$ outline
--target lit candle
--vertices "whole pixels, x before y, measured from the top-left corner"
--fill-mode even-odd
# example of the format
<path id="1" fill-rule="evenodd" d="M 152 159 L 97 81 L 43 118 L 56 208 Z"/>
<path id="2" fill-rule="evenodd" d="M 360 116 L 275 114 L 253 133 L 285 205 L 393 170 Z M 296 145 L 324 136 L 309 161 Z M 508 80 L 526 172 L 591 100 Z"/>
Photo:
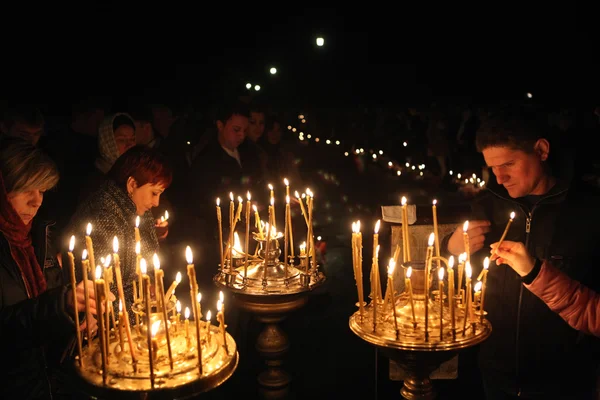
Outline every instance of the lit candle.
<path id="1" fill-rule="evenodd" d="M 247 193 L 247 198 L 245 218 L 246 226 L 245 246 L 244 275 L 244 279 L 246 279 L 247 275 L 248 260 L 249 248 L 249 236 L 250 234 L 249 229 L 250 225 L 251 195 L 249 191 Z"/>
<path id="2" fill-rule="evenodd" d="M 451 321 L 451 325 L 453 340 L 455 337 L 455 313 L 454 306 L 455 308 L 454 289 L 454 272 L 453 268 L 454 262 L 454 257 L 450 256 L 448 260 L 448 292 L 449 304 Z"/>
<path id="3" fill-rule="evenodd" d="M 412 271 L 412 267 L 409 266 L 406 273 L 405 283 L 409 293 L 409 298 L 411 307 L 413 322 L 414 329 L 416 329 L 417 325 L 414 306 L 413 295 L 411 280 Z"/>
<path id="4" fill-rule="evenodd" d="M 359 261 L 358 237 L 360 226 L 360 220 L 355 223 L 353 221 L 352 228 L 353 232 L 352 237 L 352 245 L 353 257 L 354 273 L 357 289 L 359 307 L 361 319 L 362 321 L 364 310 L 364 306 L 363 304 L 364 300 L 362 297 L 362 265 Z"/>
<path id="5" fill-rule="evenodd" d="M 86 329 L 88 344 L 91 343 L 92 338 L 91 327 L 91 322 L 92 316 L 91 316 L 89 300 L 88 281 L 88 276 L 90 269 L 90 265 L 89 260 L 86 259 L 88 254 L 87 249 L 84 249 L 82 253 L 82 261 L 81 265 L 84 287 L 85 313 L 86 317 Z"/>
<path id="6" fill-rule="evenodd" d="M 484 260 L 483 265 L 482 277 L 481 302 L 480 306 L 481 316 L 481 323 L 483 323 L 484 317 L 484 305 L 486 286 L 488 269 L 490 260 L 487 256 Z"/>
<path id="7" fill-rule="evenodd" d="M 109 344 L 110 326 L 110 321 L 111 315 L 114 321 L 114 311 L 112 306 L 112 302 L 109 296 L 110 290 L 110 286 L 113 281 L 113 270 L 110 264 L 112 259 L 110 253 L 104 261 L 104 271 L 103 269 L 105 284 L 105 294 L 104 292 L 106 310 L 105 315 L 105 325 L 107 333 L 106 344 L 107 342 L 107 350 L 110 354 Z M 107 363 L 108 365 L 111 359 L 107 357 Z M 113 325 L 116 329 L 116 327 L 113 320 Z"/>
<path id="8" fill-rule="evenodd" d="M 510 217 L 502 236 L 501 237 L 496 248 L 496 249 L 500 247 L 507 234 L 510 227 L 515 217 L 515 211 L 511 212 Z"/>
<path id="9" fill-rule="evenodd" d="M 286 187 L 286 197 L 289 197 L 290 195 L 290 193 L 289 182 L 287 178 L 284 178 L 284 184 Z"/>
<path id="10" fill-rule="evenodd" d="M 466 261 L 470 261 L 470 248 L 468 232 L 469 221 L 468 220 L 464 222 L 463 227 L 463 236 L 464 246 L 466 254 Z"/>
<path id="11" fill-rule="evenodd" d="M 289 222 L 290 206 L 289 202 L 290 200 L 289 196 L 286 196 L 285 216 L 284 235 L 284 277 L 287 281 L 288 275 L 288 268 L 287 266 L 289 261 L 288 258 L 288 252 L 289 226 Z"/>
<path id="12" fill-rule="evenodd" d="M 230 192 L 230 199 L 229 222 L 229 239 L 228 244 L 227 255 L 226 260 L 229 260 L 231 263 L 231 251 L 233 244 L 234 221 L 235 220 L 234 209 L 234 197 L 232 192 Z"/>
<path id="13" fill-rule="evenodd" d="M 123 287 L 122 283 L 122 279 L 120 265 L 120 259 L 118 253 L 119 246 L 118 239 L 115 235 L 113 241 L 113 258 L 114 262 L 117 285 L 120 303 L 125 304 L 125 299 Z M 135 353 L 133 340 L 132 338 L 127 309 L 126 308 L 121 312 L 124 316 L 125 333 L 126 333 L 130 350 L 134 372 L 137 368 L 137 361 Z"/>
<path id="14" fill-rule="evenodd" d="M 79 328 L 79 313 L 77 309 L 77 298 L 76 281 L 75 266 L 74 257 L 72 252 L 74 248 L 75 241 L 75 237 L 73 234 L 70 239 L 69 246 L 68 257 L 70 265 L 70 273 L 72 290 L 73 298 L 73 302 L 75 309 L 74 315 L 75 321 L 77 341 L 78 350 L 79 362 L 80 367 L 83 367 L 82 352 L 82 343 L 81 336 Z M 87 304 L 87 298 L 86 301 Z"/>
<path id="15" fill-rule="evenodd" d="M 212 311 L 208 310 L 206 316 L 206 330 L 207 342 L 209 346 L 211 343 L 211 312 Z"/>
<path id="16" fill-rule="evenodd" d="M 357 254 L 358 272 L 359 276 L 358 277 L 360 293 L 359 296 L 360 306 L 364 308 L 365 301 L 364 300 L 363 274 L 362 265 L 363 267 L 362 246 L 362 239 L 361 224 L 359 219 L 356 226 L 357 228 Z"/>
<path id="17" fill-rule="evenodd" d="M 165 212 L 164 216 L 161 216 L 161 222 L 163 222 L 168 221 L 169 217 L 169 214 L 167 210 L 165 210 Z"/>
<path id="18" fill-rule="evenodd" d="M 440 308 L 440 340 L 443 340 L 443 316 L 444 296 L 444 281 L 443 283 L 444 275 L 444 269 L 443 267 L 438 269 L 439 286 Z"/>
<path id="19" fill-rule="evenodd" d="M 310 230 L 311 233 L 310 238 L 310 245 L 313 267 L 316 268 L 317 266 L 316 251 L 315 247 L 314 234 L 313 220 L 314 200 L 314 193 L 309 189 L 307 189 L 307 200 L 309 205 L 308 210 L 309 214 Z"/>
<path id="20" fill-rule="evenodd" d="M 395 329 L 396 333 L 396 340 L 398 340 L 400 332 L 398 327 L 397 318 L 397 313 L 395 305 L 394 287 L 393 280 L 393 274 L 395 267 L 395 263 L 392 257 L 388 265 L 388 271 L 387 269 L 388 275 L 388 292 L 390 297 L 393 314 L 394 324 Z"/>
<path id="21" fill-rule="evenodd" d="M 154 361 L 152 347 L 152 335 L 150 323 L 151 309 L 150 298 L 150 279 L 147 273 L 147 268 L 146 261 L 143 257 L 140 261 L 140 270 L 142 274 L 143 282 L 143 289 L 145 301 L 145 306 L 146 322 L 145 320 L 147 335 L 147 341 L 149 360 L 150 375 L 151 383 L 151 387 L 154 388 L 154 382 L 155 378 L 154 373 Z"/>
<path id="22" fill-rule="evenodd" d="M 164 279 L 163 281 L 164 272 L 160 268 L 160 262 L 157 254 L 154 252 L 153 261 L 155 269 L 155 296 L 158 305 L 160 299 L 160 304 L 163 316 L 163 321 L 165 325 L 165 329 L 167 345 L 170 367 L 173 371 L 173 360 L 170 339 L 170 334 L 167 325 L 168 318 L 167 313 L 167 306 L 165 298 L 164 287 Z"/>
<path id="23" fill-rule="evenodd" d="M 218 228 L 219 238 L 220 252 L 221 268 L 223 271 L 225 267 L 224 260 L 223 239 L 222 224 L 222 220 L 220 204 L 220 198 L 216 198 L 216 208 L 217 216 Z"/>
<path id="24" fill-rule="evenodd" d="M 191 304 L 193 308 L 194 315 L 196 328 L 197 350 L 198 362 L 199 368 L 199 372 L 201 376 L 203 375 L 202 358 L 202 354 L 200 334 L 200 310 L 198 302 L 196 300 L 198 291 L 192 252 L 190 247 L 187 245 L 186 250 L 187 269 L 190 285 L 190 294 Z"/>
<path id="25" fill-rule="evenodd" d="M 107 377 L 107 345 L 108 347 L 107 338 L 107 332 L 105 332 L 103 316 L 102 315 L 102 309 L 101 305 L 104 298 L 105 290 L 105 282 L 102 278 L 103 270 L 101 266 L 97 266 L 96 270 L 95 291 L 97 306 L 99 339 L 100 345 L 102 374 L 103 384 L 106 385 Z"/>
<path id="26" fill-rule="evenodd" d="M 136 272 L 138 276 L 138 287 L 139 291 L 138 294 L 138 298 L 139 300 L 143 300 L 142 279 L 142 275 L 140 270 L 141 250 L 141 242 L 137 241 L 135 245 L 136 261 Z M 137 318 L 137 313 L 136 316 Z"/>
<path id="27" fill-rule="evenodd" d="M 381 284 L 378 267 L 376 268 L 374 267 L 379 265 L 378 260 L 378 250 L 379 246 L 378 239 L 378 234 L 380 227 L 380 220 L 377 220 L 374 228 L 373 241 L 373 253 L 376 258 L 374 262 L 370 277 L 371 283 L 371 298 L 377 301 L 381 301 L 382 297 L 381 288 Z"/>
<path id="28" fill-rule="evenodd" d="M 178 327 L 180 323 L 180 316 L 182 307 L 180 302 L 178 299 L 176 302 L 176 311 L 175 326 L 176 332 L 178 329 Z"/>
<path id="29" fill-rule="evenodd" d="M 92 240 L 90 234 L 91 236 L 92 228 L 92 224 L 88 222 L 86 229 L 86 235 L 85 239 L 86 243 L 86 248 L 88 253 L 89 265 L 93 268 L 96 264 L 95 265 L 95 260 L 93 246 Z"/>
<path id="30" fill-rule="evenodd" d="M 431 233 L 429 237 L 427 250 L 426 254 L 425 275 L 425 284 L 424 282 L 425 290 L 425 340 L 428 341 L 429 337 L 428 327 L 429 325 L 428 317 L 429 315 L 429 293 L 430 287 L 429 285 L 433 253 L 434 237 L 434 233 Z"/>
<path id="31" fill-rule="evenodd" d="M 463 337 L 466 333 L 467 322 L 471 317 L 471 277 L 472 271 L 470 262 L 466 260 L 465 267 L 465 273 L 466 283 L 465 296 L 466 298 L 464 308 L 463 334 Z"/>
<path id="32" fill-rule="evenodd" d="M 223 345 L 226 353 L 228 353 L 227 341 L 226 336 L 226 327 L 224 317 L 224 315 L 222 311 L 223 303 L 221 300 L 218 300 L 217 305 L 217 309 L 218 311 L 217 315 L 217 319 L 219 323 L 219 329 L 223 339 Z"/>
<path id="33" fill-rule="evenodd" d="M 374 291 L 371 303 L 373 306 L 373 332 L 376 332 L 377 320 L 377 311 L 378 299 L 376 293 L 376 291 Z M 380 248 L 379 245 L 378 245 L 374 252 L 371 277 L 372 276 L 373 278 L 374 274 L 373 270 L 378 270 L 378 253 Z M 377 284 L 372 281 L 371 284 Z"/>
<path id="34" fill-rule="evenodd" d="M 300 265 L 301 269 L 304 269 L 305 273 L 309 273 L 308 272 L 306 249 L 306 242 L 304 242 L 300 244 Z"/>
<path id="35" fill-rule="evenodd" d="M 295 192 L 295 196 L 299 202 L 301 208 L 301 212 L 304 217 L 307 227 L 308 225 L 309 224 L 307 215 L 302 198 L 298 192 L 296 190 Z"/>
<path id="36" fill-rule="evenodd" d="M 479 303 L 480 305 L 481 299 L 482 281 L 478 281 L 475 285 L 473 289 L 474 293 L 474 297 L 473 306 L 476 307 Z"/>
<path id="37" fill-rule="evenodd" d="M 140 221 L 140 217 L 138 216 L 136 216 L 135 223 L 134 234 L 135 242 L 141 242 L 140 232 L 139 229 Z"/>
<path id="38" fill-rule="evenodd" d="M 124 336 L 123 327 L 124 323 L 123 318 L 123 309 L 122 302 L 123 301 L 119 300 L 119 314 L 118 312 L 119 320 L 119 330 L 118 328 L 119 334 L 119 340 L 121 352 L 124 352 L 124 345 L 123 334 Z"/>
<path id="39" fill-rule="evenodd" d="M 437 261 L 437 265 L 439 269 L 441 267 L 440 252 L 439 233 L 438 231 L 437 210 L 437 199 L 436 201 L 434 198 L 432 207 L 433 221 L 434 230 L 435 238 L 435 251 L 436 257 L 438 257 Z"/>
<path id="40" fill-rule="evenodd" d="M 255 225 L 258 230 L 259 237 L 260 239 L 264 239 L 264 236 L 263 229 L 258 210 L 256 205 L 253 205 L 252 207 L 254 211 L 255 215 Z"/>
<path id="41" fill-rule="evenodd" d="M 186 346 L 189 350 L 190 345 L 189 330 L 189 321 L 190 311 L 188 307 L 186 307 L 185 310 L 185 315 L 184 313 L 185 320 L 184 324 L 185 330 Z"/>
<path id="42" fill-rule="evenodd" d="M 464 268 L 466 260 L 466 253 L 461 253 L 458 258 L 459 262 L 458 267 L 458 281 L 459 295 L 461 298 L 461 302 L 463 306 L 465 302 L 464 290 L 462 285 L 464 272 Z"/>
<path id="43" fill-rule="evenodd" d="M 403 196 L 401 200 L 403 217 L 402 219 L 403 231 L 404 246 L 405 250 L 405 258 L 404 262 L 412 261 L 411 260 L 409 232 L 408 212 L 407 207 L 407 198 Z"/>
<path id="44" fill-rule="evenodd" d="M 276 220 L 274 204 L 274 192 L 273 187 L 270 183 L 269 185 L 270 193 L 271 205 L 272 211 L 271 209 L 272 215 L 272 220 L 273 221 L 269 220 L 270 225 L 276 227 Z"/>
<path id="45" fill-rule="evenodd" d="M 182 280 L 182 276 L 181 272 L 177 272 L 175 280 L 172 283 L 168 289 L 165 296 L 166 302 L 168 303 L 174 292 L 177 286 L 181 281 Z"/>
<path id="46" fill-rule="evenodd" d="M 156 335 L 157 335 L 160 325 L 161 321 L 159 320 L 153 323 L 151 327 L 151 331 L 152 339 L 151 338 L 152 346 L 152 356 L 155 362 L 157 360 L 158 356 L 158 351 L 159 349 Z"/>

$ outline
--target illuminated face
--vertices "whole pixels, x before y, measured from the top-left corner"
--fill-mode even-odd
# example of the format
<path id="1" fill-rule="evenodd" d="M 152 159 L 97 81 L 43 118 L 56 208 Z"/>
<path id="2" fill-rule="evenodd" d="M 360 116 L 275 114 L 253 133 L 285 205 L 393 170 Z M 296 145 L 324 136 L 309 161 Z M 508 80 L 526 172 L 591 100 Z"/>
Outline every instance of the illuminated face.
<path id="1" fill-rule="evenodd" d="M 260 112 L 251 112 L 250 117 L 248 131 L 247 135 L 249 139 L 255 142 L 263 135 L 265 128 L 265 117 L 264 113 Z"/>
<path id="2" fill-rule="evenodd" d="M 220 144 L 224 147 L 230 150 L 235 150 L 243 141 L 245 139 L 249 124 L 249 120 L 247 117 L 240 115 L 232 115 L 224 125 L 222 121 L 217 121 L 218 136 Z"/>
<path id="3" fill-rule="evenodd" d="M 521 150 L 517 150 L 506 147 L 488 147 L 482 151 L 487 166 L 491 168 L 499 184 L 504 186 L 512 198 L 517 198 L 529 195 L 540 195 L 545 194 L 544 181 L 547 177 L 543 165 L 548 156 L 548 152 L 539 152 L 527 153 Z"/>
<path id="4" fill-rule="evenodd" d="M 129 149 L 136 145 L 136 140 L 135 131 L 133 127 L 129 125 L 120 125 L 114 132 L 114 136 L 116 143 L 118 151 L 119 156 L 126 152 Z"/>
<path id="5" fill-rule="evenodd" d="M 44 191 L 37 189 L 33 189 L 22 192 L 12 192 L 8 193 L 8 199 L 11 204 L 25 225 L 28 225 L 36 215 L 38 210 L 42 203 L 43 199 Z"/>
<path id="6" fill-rule="evenodd" d="M 26 140 L 34 145 L 37 144 L 43 132 L 43 126 L 34 126 L 27 124 L 23 122 L 15 121 L 10 128 L 8 132 L 8 136 L 21 138 Z"/>
<path id="7" fill-rule="evenodd" d="M 136 207 L 136 213 L 141 216 L 146 212 L 159 205 L 160 196 L 164 191 L 164 186 L 161 184 L 154 184 L 148 183 L 138 187 L 134 180 L 131 187 L 131 197 Z"/>

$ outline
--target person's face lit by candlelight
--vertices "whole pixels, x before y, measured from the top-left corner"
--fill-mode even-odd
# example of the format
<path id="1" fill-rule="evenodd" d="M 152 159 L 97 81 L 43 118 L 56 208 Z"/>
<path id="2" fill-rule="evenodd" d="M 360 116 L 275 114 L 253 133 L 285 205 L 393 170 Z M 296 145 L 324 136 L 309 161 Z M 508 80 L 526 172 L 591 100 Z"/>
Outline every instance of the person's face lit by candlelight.
<path id="1" fill-rule="evenodd" d="M 218 140 L 221 145 L 229 150 L 234 150 L 242 143 L 246 136 L 249 124 L 249 118 L 243 115 L 234 114 L 225 122 L 218 120 L 216 123 L 218 131 Z"/>
<path id="2" fill-rule="evenodd" d="M 161 195 L 165 190 L 164 186 L 160 183 L 155 184 L 149 183 L 139 186 L 134 178 L 130 177 L 127 182 L 127 188 L 131 198 L 136 207 L 136 213 L 141 216 L 147 211 L 151 210 L 154 207 L 158 207 Z"/>

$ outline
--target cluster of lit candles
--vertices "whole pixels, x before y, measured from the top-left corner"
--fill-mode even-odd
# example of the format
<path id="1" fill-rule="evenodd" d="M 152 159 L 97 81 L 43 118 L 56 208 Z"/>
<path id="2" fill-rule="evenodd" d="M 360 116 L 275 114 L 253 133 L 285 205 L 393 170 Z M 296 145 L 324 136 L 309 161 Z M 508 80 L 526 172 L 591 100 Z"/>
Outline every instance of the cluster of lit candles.
<path id="1" fill-rule="evenodd" d="M 466 335 L 468 327 L 467 322 L 471 322 L 475 334 L 476 325 L 475 309 L 477 310 L 482 324 L 485 316 L 484 304 L 487 276 L 489 265 L 489 257 L 484 258 L 482 270 L 472 290 L 472 272 L 468 231 L 469 220 L 465 221 L 463 225 L 463 237 L 465 252 L 458 256 L 458 295 L 455 295 L 454 256 L 446 260 L 440 256 L 439 240 L 437 218 L 437 203 L 435 199 L 432 206 L 434 231 L 429 236 L 425 260 L 424 281 L 425 288 L 424 293 L 424 323 L 425 341 L 429 341 L 429 321 L 430 295 L 432 279 L 432 265 L 435 260 L 437 266 L 439 283 L 438 288 L 438 295 L 440 314 L 440 340 L 444 340 L 444 324 L 443 320 L 445 275 L 445 269 L 441 264 L 442 260 L 446 264 L 448 275 L 448 306 L 450 317 L 452 340 L 456 338 L 457 328 L 456 308 L 461 307 L 464 311 L 463 316 L 462 336 Z M 393 273 L 399 257 L 399 245 L 390 261 L 387 270 L 388 275 L 386 295 L 381 296 L 381 284 L 379 276 L 379 265 L 378 256 L 379 250 L 378 237 L 380 225 L 379 219 L 375 225 L 373 237 L 373 257 L 371 273 L 371 303 L 373 315 L 373 332 L 377 331 L 378 320 L 377 315 L 378 309 L 377 305 L 383 305 L 385 310 L 389 304 L 392 309 L 394 326 L 396 331 L 396 339 L 399 339 L 400 331 L 398 326 L 394 292 Z M 362 322 L 365 311 L 366 302 L 364 300 L 362 270 L 362 234 L 360 230 L 360 220 L 352 223 L 352 242 L 353 266 L 358 295 L 359 314 Z M 413 329 L 417 329 L 414 300 L 411 278 L 412 274 L 410 243 L 408 231 L 408 217 L 406 197 L 402 197 L 402 235 L 403 263 L 408 266 L 405 276 L 405 289 L 408 293 L 412 315 L 412 321 Z M 499 243 L 503 241 L 515 216 L 513 211 Z"/>
<path id="2" fill-rule="evenodd" d="M 274 188 L 271 184 L 267 185 L 270 191 L 270 203 L 268 207 L 268 223 L 261 220 L 257 206 L 252 204 L 250 192 L 247 192 L 245 210 L 244 209 L 242 196 L 237 196 L 238 204 L 235 208 L 234 194 L 230 191 L 229 218 L 229 236 L 224 248 L 222 215 L 220 202 L 220 198 L 216 198 L 216 210 L 220 249 L 221 272 L 235 274 L 235 268 L 244 265 L 244 280 L 247 276 L 247 271 L 249 263 L 258 258 L 258 245 L 253 256 L 249 250 L 251 209 L 254 213 L 255 222 L 254 226 L 256 230 L 253 234 L 256 240 L 265 242 L 265 254 L 269 254 L 271 242 L 284 236 L 284 263 L 292 263 L 295 258 L 293 233 L 290 206 L 290 183 L 286 177 L 283 181 L 286 187 L 285 204 L 285 226 L 283 235 L 275 229 L 277 225 L 276 218 Z M 309 267 L 308 257 L 312 257 L 313 263 L 316 263 L 316 255 L 313 230 L 313 214 L 314 194 L 309 188 L 301 195 L 295 190 L 295 196 L 300 205 L 302 215 L 307 227 L 307 241 L 300 245 L 300 261 L 305 273 L 308 273 Z M 241 220 L 241 214 L 245 211 L 245 250 L 242 247 L 236 229 L 237 222 Z M 266 281 L 267 267 L 264 271 Z M 288 271 L 285 267 L 286 279 Z"/>
<path id="3" fill-rule="evenodd" d="M 107 368 L 110 364 L 110 321 L 118 334 L 121 353 L 125 351 L 124 341 L 126 337 L 131 357 L 133 371 L 137 373 L 137 355 L 129 319 L 123 287 L 118 239 L 115 235 L 113 242 L 113 254 L 101 258 L 102 265 L 96 265 L 94 283 L 96 303 L 99 346 L 101 357 L 103 381 L 106 385 Z M 150 319 L 152 313 L 151 283 L 147 268 L 147 263 L 140 253 L 139 217 L 137 216 L 135 230 L 136 272 L 139 284 L 133 281 L 133 303 L 139 303 L 146 317 L 146 329 L 151 383 L 154 388 L 154 364 L 158 353 L 157 334 L 162 323 L 164 327 L 170 368 L 174 368 L 169 327 L 173 327 L 176 332 L 181 326 L 181 304 L 173 293 L 183 277 L 179 271 L 176 278 L 166 292 L 164 288 L 164 275 L 157 253 L 153 254 L 154 276 L 154 303 L 159 319 L 151 324 Z M 201 320 L 201 294 L 198 289 L 191 248 L 186 246 L 187 271 L 190 283 L 190 297 L 196 328 L 196 345 L 199 373 L 203 374 L 201 336 L 203 324 L 207 343 L 211 342 L 211 312 L 207 311 L 205 324 Z M 81 264 L 84 286 L 84 298 L 88 345 L 90 345 L 93 336 L 91 330 L 92 315 L 90 311 L 90 298 L 87 287 L 90 271 L 90 266 L 95 264 L 93 243 L 91 237 L 92 225 L 88 222 L 85 237 L 85 248 L 82 253 Z M 219 332 L 223 337 L 223 346 L 228 353 L 226 337 L 223 294 L 221 291 L 217 305 L 217 320 L 219 324 Z M 111 299 L 109 295 L 110 285 L 115 277 L 119 301 L 119 323 L 116 323 Z M 71 236 L 68 254 L 70 266 L 71 283 L 74 287 L 76 282 L 75 263 L 73 252 L 75 245 L 75 236 Z M 190 309 L 186 306 L 184 327 L 187 350 L 191 349 L 189 326 Z M 82 345 L 82 336 L 78 331 L 77 339 L 79 365 L 83 368 Z M 135 313 L 137 335 L 142 335 L 138 313 Z M 176 302 L 169 319 L 167 309 L 173 298 Z M 75 321 L 79 327 L 79 318 L 76 312 Z M 77 301 L 75 291 L 73 291 L 74 301 Z"/>

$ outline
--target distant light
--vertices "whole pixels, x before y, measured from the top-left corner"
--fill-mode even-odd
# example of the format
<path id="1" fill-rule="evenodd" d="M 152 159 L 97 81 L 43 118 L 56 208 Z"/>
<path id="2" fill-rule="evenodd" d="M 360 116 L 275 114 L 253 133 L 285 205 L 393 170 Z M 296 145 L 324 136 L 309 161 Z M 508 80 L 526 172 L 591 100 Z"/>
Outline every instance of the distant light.
<path id="1" fill-rule="evenodd" d="M 372 154 L 372 158 L 375 159 L 377 159 L 377 155 L 376 154 Z"/>
<path id="2" fill-rule="evenodd" d="M 306 119 L 302 119 L 301 122 L 302 123 L 306 123 Z"/>
<path id="3" fill-rule="evenodd" d="M 405 163 L 405 165 L 407 168 L 411 166 L 410 165 L 407 161 L 407 163 Z"/>
<path id="4" fill-rule="evenodd" d="M 321 46 L 320 47 L 324 45 L 324 38 L 320 37 L 319 36 L 316 40 L 316 41 L 317 46 Z"/>
<path id="5" fill-rule="evenodd" d="M 417 169 L 416 168 L 414 165 L 410 168 L 413 170 Z"/>
<path id="6" fill-rule="evenodd" d="M 361 148 L 360 151 L 362 153 L 364 153 L 364 148 Z"/>
<path id="7" fill-rule="evenodd" d="M 403 146 L 406 147 L 407 147 L 408 143 L 407 142 L 403 142 Z"/>
<path id="8" fill-rule="evenodd" d="M 191 142 L 189 141 L 185 142 L 188 144 L 186 145 L 191 145 Z"/>
<path id="9" fill-rule="evenodd" d="M 344 155 L 347 156 L 350 154 L 347 152 L 345 152 Z"/>
<path id="10" fill-rule="evenodd" d="M 401 175 L 401 171 L 399 170 L 397 170 L 397 176 L 400 176 Z"/>
<path id="11" fill-rule="evenodd" d="M 379 150 L 379 154 L 382 155 L 383 155 L 383 150 Z"/>
<path id="12" fill-rule="evenodd" d="M 246 83 L 246 87 L 247 89 L 251 89 L 252 85 L 251 83 Z"/>
<path id="13" fill-rule="evenodd" d="M 528 92 L 527 95 L 528 98 L 532 98 L 532 93 Z"/>
<path id="14" fill-rule="evenodd" d="M 326 145 L 327 143 L 328 145 L 332 143 L 331 142 L 328 138 L 326 141 Z"/>
<path id="15" fill-rule="evenodd" d="M 421 170 L 420 175 L 421 176 L 423 176 L 423 172 Z"/>
<path id="16" fill-rule="evenodd" d="M 301 135 L 305 134 L 301 131 L 301 132 L 298 133 Z"/>
<path id="17" fill-rule="evenodd" d="M 389 168 L 390 167 L 394 166 L 393 165 L 393 164 L 390 160 L 388 163 Z"/>
<path id="18" fill-rule="evenodd" d="M 481 180 L 482 179 L 478 178 L 475 180 L 479 183 Z"/>
<path id="19" fill-rule="evenodd" d="M 290 130 L 292 129 L 292 126 L 290 125 L 288 125 L 287 129 Z"/>
<path id="20" fill-rule="evenodd" d="M 301 120 L 305 118 L 306 117 L 302 114 L 300 114 L 299 116 L 298 114 L 298 119 L 302 119 Z"/>
<path id="21" fill-rule="evenodd" d="M 271 67 L 269 71 L 270 71 L 270 73 L 274 75 L 275 74 L 277 73 L 277 69 L 275 67 Z"/>
<path id="22" fill-rule="evenodd" d="M 319 235 L 317 238 L 318 241 L 321 241 L 322 239 L 321 235 L 320 237 Z"/>
<path id="23" fill-rule="evenodd" d="M 254 87 L 255 91 L 259 91 L 261 89 L 260 85 L 255 85 Z"/>
<path id="24" fill-rule="evenodd" d="M 334 143 L 339 146 L 341 144 L 339 140 L 338 140 Z"/>
<path id="25" fill-rule="evenodd" d="M 461 179 L 461 175 L 459 172 L 457 175 L 458 180 L 459 179 Z"/>
<path id="26" fill-rule="evenodd" d="M 320 140 L 321 139 L 317 137 L 316 139 L 315 137 L 315 142 L 317 142 L 317 144 Z"/>
<path id="27" fill-rule="evenodd" d="M 309 139 L 313 136 L 310 134 L 308 134 L 307 137 Z"/>
<path id="28" fill-rule="evenodd" d="M 360 154 L 360 149 L 356 149 L 356 154 Z"/>
<path id="29" fill-rule="evenodd" d="M 453 171 L 451 169 L 449 172 L 450 177 L 451 176 L 453 175 Z"/>
<path id="30" fill-rule="evenodd" d="M 292 128 L 292 132 L 296 132 L 297 129 L 296 128 Z"/>

